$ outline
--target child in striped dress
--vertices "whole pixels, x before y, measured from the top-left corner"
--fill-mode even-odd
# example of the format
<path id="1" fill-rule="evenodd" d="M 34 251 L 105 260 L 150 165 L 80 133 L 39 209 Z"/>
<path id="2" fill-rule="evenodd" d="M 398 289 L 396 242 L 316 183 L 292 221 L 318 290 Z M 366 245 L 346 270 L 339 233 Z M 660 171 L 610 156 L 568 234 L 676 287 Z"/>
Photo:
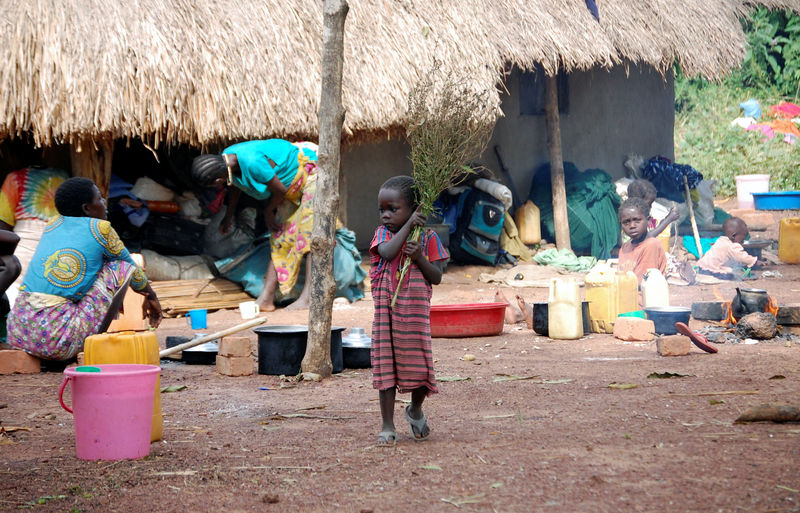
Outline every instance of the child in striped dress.
<path id="1" fill-rule="evenodd" d="M 416 195 L 415 181 L 410 176 L 396 176 L 383 183 L 378 195 L 379 209 L 382 224 L 377 229 L 370 245 L 371 279 L 374 310 L 371 357 L 374 388 L 378 389 L 382 420 L 382 428 L 377 441 L 382 445 L 395 445 L 397 438 L 394 423 L 394 405 L 396 392 L 411 392 L 411 404 L 404 409 L 414 440 L 420 441 L 428 438 L 430 430 L 421 406 L 427 396 L 438 392 L 434 375 L 429 322 L 432 285 L 441 283 L 444 262 L 449 256 L 435 232 L 429 229 L 424 230 L 420 242 L 406 240 L 414 227 L 424 225 L 427 216 L 421 214 Z M 402 284 L 395 306 L 391 304 L 402 264 L 405 259 L 411 259 L 411 264 Z"/>

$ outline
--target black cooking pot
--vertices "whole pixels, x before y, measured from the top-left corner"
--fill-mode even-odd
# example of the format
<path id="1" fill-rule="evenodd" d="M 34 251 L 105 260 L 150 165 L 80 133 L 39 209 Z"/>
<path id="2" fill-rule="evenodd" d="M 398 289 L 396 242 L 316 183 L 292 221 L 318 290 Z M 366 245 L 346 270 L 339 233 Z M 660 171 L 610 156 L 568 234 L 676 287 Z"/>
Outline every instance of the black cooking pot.
<path id="1" fill-rule="evenodd" d="M 271 326 L 255 328 L 254 332 L 258 335 L 258 373 L 269 375 L 297 375 L 301 370 L 301 364 L 306 350 L 308 331 L 308 327 L 301 325 L 287 325 L 283 326 Z M 333 373 L 338 373 L 343 371 L 342 348 L 342 332 L 345 327 L 331 327 L 330 346 Z"/>
<path id="2" fill-rule="evenodd" d="M 208 365 L 215 364 L 218 351 L 218 342 L 214 341 L 180 351 L 181 361 L 187 364 Z M 166 339 L 166 347 L 169 348 L 191 341 L 192 337 L 176 336 L 168 336 Z M 197 334 L 199 337 L 203 334 Z"/>
<path id="3" fill-rule="evenodd" d="M 673 335 L 678 333 L 675 323 L 680 322 L 688 324 L 691 316 L 691 309 L 686 307 L 672 306 L 661 306 L 657 307 L 644 307 L 647 318 L 654 323 L 655 333 L 663 335 Z"/>
<path id="4" fill-rule="evenodd" d="M 181 352 L 181 358 L 183 362 L 187 364 L 206 365 L 215 364 L 218 353 L 218 342 L 214 341 L 215 342 L 207 342 L 191 348 L 186 349 Z"/>
<path id="5" fill-rule="evenodd" d="M 538 334 L 545 336 L 549 336 L 549 320 L 548 313 L 549 311 L 547 302 L 541 302 L 537 303 L 533 303 L 533 330 Z M 584 335 L 591 333 L 591 329 L 589 314 L 589 301 L 582 301 L 582 319 Z"/>
<path id="6" fill-rule="evenodd" d="M 342 338 L 342 349 L 343 363 L 345 368 L 371 368 L 371 359 L 370 355 L 371 349 L 371 338 L 366 335 L 363 328 L 352 328 L 348 336 Z"/>

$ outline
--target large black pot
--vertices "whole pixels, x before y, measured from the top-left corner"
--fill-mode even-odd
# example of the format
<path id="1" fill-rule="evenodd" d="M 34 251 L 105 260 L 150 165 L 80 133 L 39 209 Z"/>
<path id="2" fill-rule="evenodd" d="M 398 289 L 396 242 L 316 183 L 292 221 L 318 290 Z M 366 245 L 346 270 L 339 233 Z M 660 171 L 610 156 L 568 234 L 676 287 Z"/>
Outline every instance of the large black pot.
<path id="1" fill-rule="evenodd" d="M 549 336 L 549 320 L 548 313 L 549 311 L 547 302 L 538 302 L 533 304 L 533 330 L 538 334 L 544 336 Z M 584 336 L 590 333 L 589 302 L 584 300 L 582 303 L 582 319 Z"/>
<path id="2" fill-rule="evenodd" d="M 258 373 L 270 375 L 297 375 L 301 370 L 301 364 L 306 350 L 308 331 L 308 327 L 300 325 L 287 325 L 283 326 L 271 326 L 255 328 L 254 332 L 258 335 Z M 342 348 L 342 332 L 345 327 L 331 327 L 330 348 L 333 373 L 338 373 L 343 371 Z"/>

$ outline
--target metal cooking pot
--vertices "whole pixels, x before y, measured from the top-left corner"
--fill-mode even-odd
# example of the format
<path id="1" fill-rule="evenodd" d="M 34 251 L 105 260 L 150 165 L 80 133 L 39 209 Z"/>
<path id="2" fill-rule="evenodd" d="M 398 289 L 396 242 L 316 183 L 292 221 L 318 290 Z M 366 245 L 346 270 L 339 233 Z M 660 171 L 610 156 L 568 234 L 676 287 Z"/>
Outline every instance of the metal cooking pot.
<path id="1" fill-rule="evenodd" d="M 189 364 L 195 364 L 206 365 L 215 364 L 218 351 L 218 342 L 212 341 L 191 348 L 185 349 L 181 352 L 181 358 L 184 363 Z"/>
<path id="2" fill-rule="evenodd" d="M 364 328 L 355 327 L 350 330 L 349 334 L 342 339 L 342 346 L 343 364 L 345 368 L 367 368 L 371 367 L 371 360 L 370 356 L 371 348 L 371 338 L 366 335 Z"/>
<path id="3" fill-rule="evenodd" d="M 764 312 L 769 302 L 769 297 L 766 290 L 762 289 L 746 288 L 738 288 L 737 286 L 735 295 L 731 302 L 732 315 L 737 321 L 742 317 L 750 313 L 760 312 Z"/>

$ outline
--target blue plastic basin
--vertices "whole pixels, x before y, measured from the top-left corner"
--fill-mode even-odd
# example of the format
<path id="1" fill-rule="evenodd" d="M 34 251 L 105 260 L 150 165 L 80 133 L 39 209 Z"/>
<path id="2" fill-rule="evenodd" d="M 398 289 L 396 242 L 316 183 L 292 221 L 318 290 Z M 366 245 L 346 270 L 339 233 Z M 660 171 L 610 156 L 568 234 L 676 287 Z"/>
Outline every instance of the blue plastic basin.
<path id="1" fill-rule="evenodd" d="M 774 192 L 752 193 L 755 209 L 760 210 L 777 210 L 800 209 L 800 191 L 787 191 L 783 192 Z"/>

